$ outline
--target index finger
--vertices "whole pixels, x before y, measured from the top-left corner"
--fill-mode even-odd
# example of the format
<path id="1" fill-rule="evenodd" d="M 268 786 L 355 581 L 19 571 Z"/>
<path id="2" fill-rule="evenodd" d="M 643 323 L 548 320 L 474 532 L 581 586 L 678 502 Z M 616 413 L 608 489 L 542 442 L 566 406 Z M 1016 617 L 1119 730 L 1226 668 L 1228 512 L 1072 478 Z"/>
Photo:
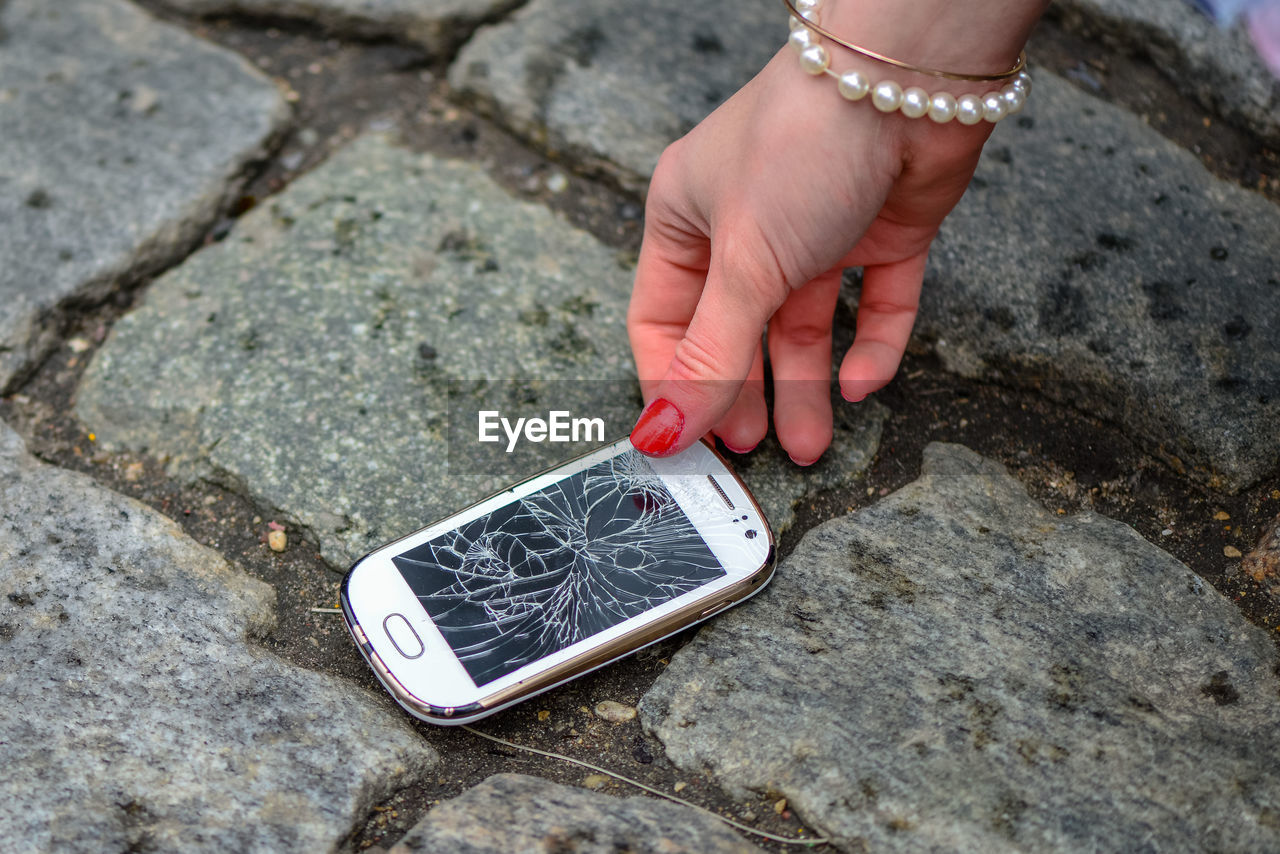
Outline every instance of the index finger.
<path id="1" fill-rule="evenodd" d="M 685 232 L 665 224 L 647 224 L 638 262 L 627 318 L 628 333 L 642 390 L 647 400 L 651 391 L 664 376 L 695 313 L 706 281 L 710 255 L 710 242 L 706 237 Z"/>

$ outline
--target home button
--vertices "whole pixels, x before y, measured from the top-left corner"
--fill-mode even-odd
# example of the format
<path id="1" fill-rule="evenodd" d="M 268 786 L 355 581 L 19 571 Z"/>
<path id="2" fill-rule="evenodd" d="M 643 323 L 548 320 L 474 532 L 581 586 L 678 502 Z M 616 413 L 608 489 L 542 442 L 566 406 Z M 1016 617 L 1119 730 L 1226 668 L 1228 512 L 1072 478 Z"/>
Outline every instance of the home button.
<path id="1" fill-rule="evenodd" d="M 383 620 L 383 628 L 392 644 L 401 655 L 408 659 L 415 659 L 422 656 L 425 650 L 424 645 L 406 617 L 398 613 L 392 613 Z"/>

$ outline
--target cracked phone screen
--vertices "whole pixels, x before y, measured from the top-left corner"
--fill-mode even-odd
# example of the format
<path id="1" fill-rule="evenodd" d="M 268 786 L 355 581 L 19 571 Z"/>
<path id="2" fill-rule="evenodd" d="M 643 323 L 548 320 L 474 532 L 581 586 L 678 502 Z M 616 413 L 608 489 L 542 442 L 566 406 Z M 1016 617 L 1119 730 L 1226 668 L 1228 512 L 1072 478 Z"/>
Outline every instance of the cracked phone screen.
<path id="1" fill-rule="evenodd" d="M 477 686 L 481 686 L 727 574 L 644 456 L 630 449 L 461 526 L 392 559 L 394 563 Z"/>

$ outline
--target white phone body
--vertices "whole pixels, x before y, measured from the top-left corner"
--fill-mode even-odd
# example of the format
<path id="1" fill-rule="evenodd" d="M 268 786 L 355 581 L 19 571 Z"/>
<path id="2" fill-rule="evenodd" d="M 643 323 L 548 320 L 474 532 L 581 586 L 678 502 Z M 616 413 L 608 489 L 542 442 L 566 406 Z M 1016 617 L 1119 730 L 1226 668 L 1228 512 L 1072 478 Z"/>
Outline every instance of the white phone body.
<path id="1" fill-rule="evenodd" d="M 624 439 L 530 479 L 443 520 L 375 550 L 354 565 L 342 584 L 341 601 L 348 628 L 383 685 L 409 713 L 432 723 L 457 725 L 474 721 L 561 684 L 677 632 L 755 594 L 772 578 L 775 543 L 764 515 L 742 482 L 705 441 L 670 459 L 644 458 Z"/>

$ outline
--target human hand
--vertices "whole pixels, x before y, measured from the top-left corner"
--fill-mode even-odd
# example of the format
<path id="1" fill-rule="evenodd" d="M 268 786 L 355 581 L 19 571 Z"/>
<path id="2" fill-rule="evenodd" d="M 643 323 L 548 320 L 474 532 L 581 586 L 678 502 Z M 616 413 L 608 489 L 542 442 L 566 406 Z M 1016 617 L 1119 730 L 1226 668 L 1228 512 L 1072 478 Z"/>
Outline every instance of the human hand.
<path id="1" fill-rule="evenodd" d="M 928 249 L 942 221 L 964 193 L 992 125 L 943 124 L 879 112 L 868 102 L 844 102 L 829 77 L 810 78 L 797 67 L 795 54 L 784 48 L 752 81 L 662 155 L 649 188 L 644 235 L 628 317 L 628 329 L 647 406 L 631 438 L 642 452 L 666 456 L 684 449 L 710 430 L 735 452 L 752 449 L 768 432 L 761 336 L 766 328 L 774 385 L 774 424 L 779 442 L 797 464 L 813 464 L 829 446 L 832 436 L 830 397 L 831 327 L 844 267 L 864 268 L 855 340 L 838 369 L 844 398 L 856 402 L 887 383 L 896 372 L 914 321 Z"/>

